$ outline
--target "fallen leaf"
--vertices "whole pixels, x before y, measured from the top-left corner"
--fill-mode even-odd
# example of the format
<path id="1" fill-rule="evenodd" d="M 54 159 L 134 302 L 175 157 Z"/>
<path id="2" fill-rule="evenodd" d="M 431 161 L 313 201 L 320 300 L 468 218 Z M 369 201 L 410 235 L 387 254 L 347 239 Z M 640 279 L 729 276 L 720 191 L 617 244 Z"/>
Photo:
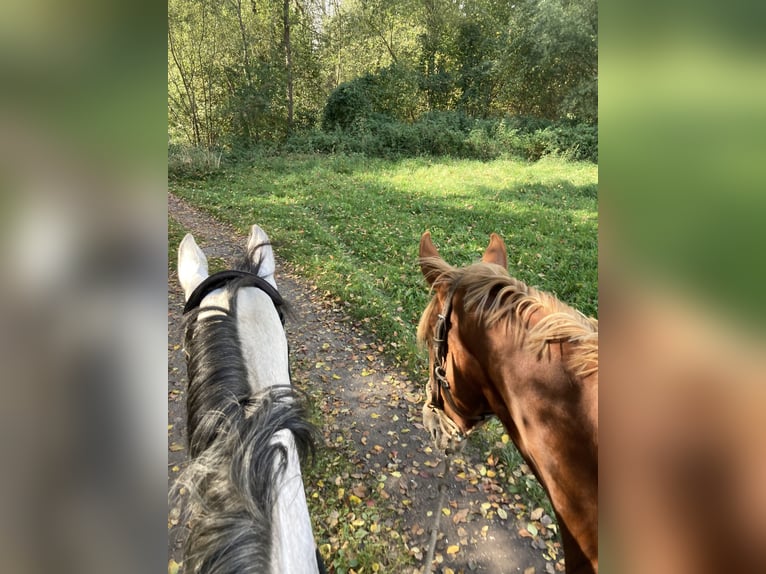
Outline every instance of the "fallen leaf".
<path id="1" fill-rule="evenodd" d="M 357 505 L 361 503 L 361 499 L 357 496 L 353 494 L 352 494 L 350 495 L 349 496 L 349 501 L 353 504 Z"/>
<path id="2" fill-rule="evenodd" d="M 448 546 L 446 550 L 447 554 L 452 555 L 456 554 L 458 553 L 460 549 L 459 545 L 450 545 L 452 546 Z"/>
<path id="3" fill-rule="evenodd" d="M 175 561 L 176 560 L 170 559 L 168 565 L 168 574 L 177 574 L 179 571 L 180 564 Z"/>
<path id="4" fill-rule="evenodd" d="M 463 522 L 467 522 L 467 517 L 469 512 L 469 508 L 464 508 L 455 513 L 452 519 L 453 523 L 457 524 Z"/>

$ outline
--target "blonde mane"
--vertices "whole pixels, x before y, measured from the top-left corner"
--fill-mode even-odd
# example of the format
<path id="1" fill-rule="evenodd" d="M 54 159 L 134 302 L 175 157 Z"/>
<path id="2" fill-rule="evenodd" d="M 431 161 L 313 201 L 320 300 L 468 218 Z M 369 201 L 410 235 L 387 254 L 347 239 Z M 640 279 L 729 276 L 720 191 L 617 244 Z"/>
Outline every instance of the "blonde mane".
<path id="1" fill-rule="evenodd" d="M 439 258 L 428 258 L 427 262 L 434 270 L 435 280 L 432 287 L 445 285 L 463 292 L 463 304 L 466 311 L 475 313 L 477 319 L 487 330 L 502 321 L 507 321 L 509 336 L 514 344 L 541 355 L 549 349 L 548 343 L 570 343 L 576 351 L 567 354 L 566 365 L 579 377 L 584 377 L 598 371 L 598 320 L 587 317 L 559 300 L 555 296 L 526 285 L 521 281 L 510 276 L 504 268 L 498 265 L 480 262 L 463 268 L 454 268 Z M 433 336 L 429 324 L 429 319 L 438 303 L 434 296 L 422 316 L 416 333 L 420 342 L 430 342 Z M 530 326 L 532 315 L 537 315 L 535 323 Z"/>

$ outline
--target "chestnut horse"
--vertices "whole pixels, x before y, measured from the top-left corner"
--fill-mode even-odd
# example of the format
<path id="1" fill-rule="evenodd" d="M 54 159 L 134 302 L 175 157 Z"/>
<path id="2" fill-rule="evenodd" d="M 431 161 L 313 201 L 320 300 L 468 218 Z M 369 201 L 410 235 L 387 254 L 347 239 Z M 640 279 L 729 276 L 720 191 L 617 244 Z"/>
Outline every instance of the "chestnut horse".
<path id="1" fill-rule="evenodd" d="M 447 452 L 461 447 L 466 436 L 490 415 L 498 416 L 518 449 L 550 497 L 560 528 L 568 573 L 598 573 L 598 323 L 559 301 L 553 296 L 530 287 L 508 274 L 506 245 L 497 234 L 493 234 L 480 262 L 463 268 L 453 268 L 442 259 L 427 232 L 421 237 L 419 253 L 421 269 L 434 294 L 419 323 L 418 338 L 429 345 L 430 374 L 422 420 L 439 448 Z"/>

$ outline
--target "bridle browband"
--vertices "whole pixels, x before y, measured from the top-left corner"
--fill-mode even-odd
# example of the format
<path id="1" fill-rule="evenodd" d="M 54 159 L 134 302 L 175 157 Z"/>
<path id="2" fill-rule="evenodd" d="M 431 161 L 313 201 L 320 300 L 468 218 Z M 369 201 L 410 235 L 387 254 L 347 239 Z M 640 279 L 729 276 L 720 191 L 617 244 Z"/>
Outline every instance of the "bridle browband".
<path id="1" fill-rule="evenodd" d="M 452 396 L 451 387 L 446 375 L 446 369 L 448 353 L 448 333 L 451 325 L 450 320 L 452 309 L 452 300 L 459 284 L 456 280 L 449 292 L 441 312 L 438 317 L 434 332 L 433 342 L 435 357 L 432 368 L 430 384 L 431 399 L 428 406 L 439 415 L 443 415 L 454 425 L 453 434 L 464 434 L 446 414 L 444 410 L 445 399 L 455 413 L 463 419 L 476 423 L 483 423 L 490 417 L 495 415 L 491 411 L 477 415 L 466 415 L 456 404 Z"/>
<path id="2" fill-rule="evenodd" d="M 236 270 L 226 270 L 215 273 L 204 280 L 195 288 L 185 305 L 183 311 L 184 315 L 199 306 L 204 298 L 213 291 L 224 287 L 233 282 L 238 281 L 237 287 L 256 287 L 267 294 L 271 299 L 278 313 L 282 326 L 285 322 L 283 310 L 284 300 L 276 289 L 265 279 L 253 273 Z"/>

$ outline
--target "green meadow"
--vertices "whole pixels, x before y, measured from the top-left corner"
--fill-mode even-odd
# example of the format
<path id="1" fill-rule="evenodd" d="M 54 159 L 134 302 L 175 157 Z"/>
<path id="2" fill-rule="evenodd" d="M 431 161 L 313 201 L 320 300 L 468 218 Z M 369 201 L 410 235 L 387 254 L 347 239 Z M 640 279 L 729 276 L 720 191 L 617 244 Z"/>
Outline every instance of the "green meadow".
<path id="1" fill-rule="evenodd" d="M 416 262 L 420 235 L 429 229 L 442 256 L 452 265 L 463 265 L 479 259 L 492 232 L 500 233 L 507 245 L 511 275 L 552 293 L 589 316 L 597 316 L 597 165 L 547 157 L 535 163 L 509 159 L 489 161 L 419 158 L 394 161 L 353 156 L 285 156 L 262 158 L 228 168 L 218 174 L 201 179 L 170 180 L 171 191 L 223 221 L 231 223 L 245 235 L 251 224 L 258 223 L 269 233 L 279 256 L 289 262 L 300 274 L 337 299 L 353 317 L 365 322 L 399 365 L 416 373 L 425 360 L 415 344 L 415 328 L 430 295 Z"/>

